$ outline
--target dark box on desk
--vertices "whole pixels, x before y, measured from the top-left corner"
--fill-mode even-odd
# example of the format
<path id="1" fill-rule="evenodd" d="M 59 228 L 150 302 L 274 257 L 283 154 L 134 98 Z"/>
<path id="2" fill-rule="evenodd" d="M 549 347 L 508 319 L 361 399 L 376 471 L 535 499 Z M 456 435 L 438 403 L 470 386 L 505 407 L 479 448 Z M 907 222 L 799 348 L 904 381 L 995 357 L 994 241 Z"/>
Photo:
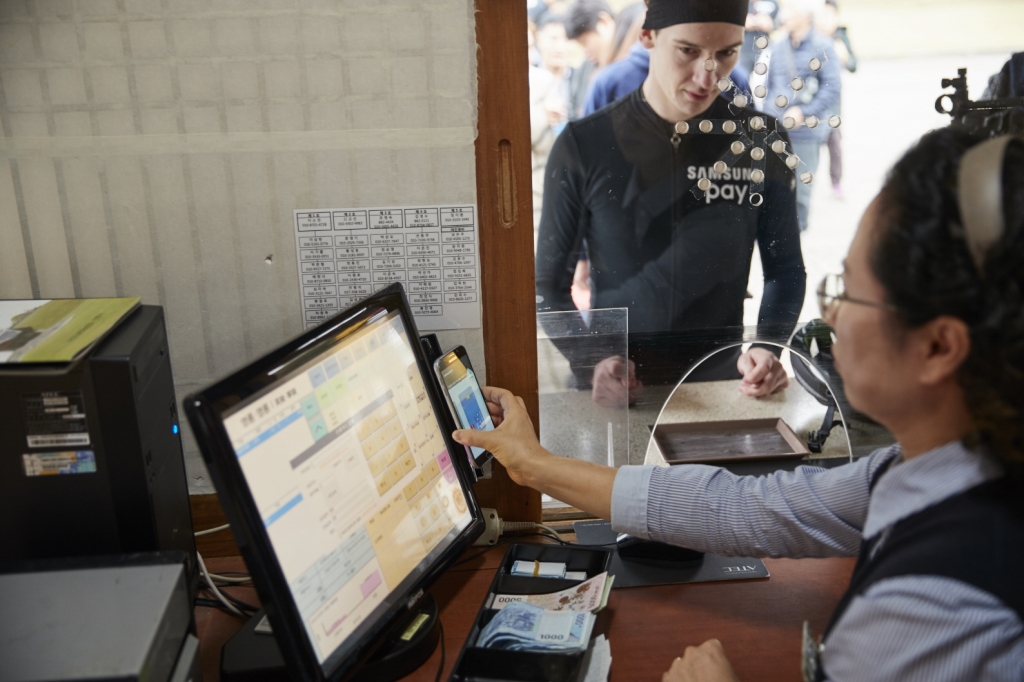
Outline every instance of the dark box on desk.
<path id="1" fill-rule="evenodd" d="M 608 570 L 612 554 L 608 549 L 520 543 L 512 545 L 507 551 L 475 620 L 450 677 L 450 682 L 463 682 L 491 680 L 535 682 L 576 682 L 582 679 L 582 663 L 586 652 L 537 652 L 479 648 L 475 644 L 482 630 L 499 611 L 487 608 L 494 594 L 540 594 L 557 592 L 578 584 L 583 581 L 511 575 L 511 568 L 516 560 L 566 563 L 566 571 L 584 571 L 588 580 Z M 597 634 L 606 611 L 600 611 L 593 635 Z"/>
<path id="2" fill-rule="evenodd" d="M 85 357 L 68 366 L 20 364 L 0 366 L 0 562 L 153 551 L 180 551 L 186 553 L 190 590 L 193 594 L 196 577 L 194 538 L 163 310 L 157 306 L 142 306 L 127 317 Z M 28 438 L 46 427 L 33 407 L 56 400 L 80 416 L 63 433 L 58 422 L 49 427 L 50 439 Z M 62 457 L 78 460 L 61 472 L 33 465 Z"/>

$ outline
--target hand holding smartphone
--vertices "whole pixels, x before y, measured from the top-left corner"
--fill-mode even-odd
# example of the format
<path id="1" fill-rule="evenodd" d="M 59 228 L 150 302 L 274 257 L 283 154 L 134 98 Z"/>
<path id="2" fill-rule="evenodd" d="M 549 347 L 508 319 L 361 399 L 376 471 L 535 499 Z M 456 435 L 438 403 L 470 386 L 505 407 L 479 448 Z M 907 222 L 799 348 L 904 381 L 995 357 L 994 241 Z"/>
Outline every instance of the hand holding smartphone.
<path id="1" fill-rule="evenodd" d="M 454 416 L 460 427 L 464 429 L 493 430 L 494 426 L 487 408 L 485 399 L 464 347 L 459 346 L 436 359 L 434 369 L 444 388 L 445 397 Z M 485 463 L 492 455 L 482 448 L 474 447 L 470 448 L 473 463 L 478 467 Z"/>

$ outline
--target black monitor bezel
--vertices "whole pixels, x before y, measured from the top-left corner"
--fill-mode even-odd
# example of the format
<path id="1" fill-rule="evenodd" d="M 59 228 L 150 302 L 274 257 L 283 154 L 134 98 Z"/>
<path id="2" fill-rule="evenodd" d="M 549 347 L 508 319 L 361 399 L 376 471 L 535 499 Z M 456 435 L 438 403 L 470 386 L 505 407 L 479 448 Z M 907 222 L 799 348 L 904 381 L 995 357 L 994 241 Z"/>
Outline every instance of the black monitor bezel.
<path id="1" fill-rule="evenodd" d="M 284 661 L 297 679 L 337 682 L 351 678 L 371 655 L 395 624 L 437 579 L 484 530 L 485 521 L 472 489 L 474 478 L 464 457 L 451 456 L 472 517 L 470 523 L 430 567 L 400 595 L 378 623 L 357 640 L 351 654 L 328 670 L 322 669 L 288 585 L 221 419 L 224 412 L 275 382 L 269 371 L 290 364 L 298 365 L 313 355 L 310 348 L 318 339 L 334 333 L 345 335 L 354 331 L 373 316 L 370 310 L 398 311 L 404 325 L 435 415 L 443 415 L 448 408 L 435 385 L 432 366 L 426 360 L 414 319 L 402 285 L 396 283 L 365 299 L 203 390 L 188 396 L 184 401 L 184 409 L 258 594 L 266 610 Z M 461 448 L 446 430 L 442 419 L 437 420 L 449 453 L 462 452 Z"/>

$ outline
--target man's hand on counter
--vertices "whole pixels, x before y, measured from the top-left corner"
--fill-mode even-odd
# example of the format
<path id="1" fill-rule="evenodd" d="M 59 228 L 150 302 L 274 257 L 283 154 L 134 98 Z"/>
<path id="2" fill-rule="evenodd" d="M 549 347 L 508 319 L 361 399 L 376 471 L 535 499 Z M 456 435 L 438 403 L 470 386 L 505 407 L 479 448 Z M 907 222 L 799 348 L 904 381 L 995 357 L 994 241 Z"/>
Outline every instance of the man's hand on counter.
<path id="1" fill-rule="evenodd" d="M 594 368 L 592 384 L 592 398 L 595 403 L 604 407 L 621 407 L 627 404 L 635 404 L 637 400 L 642 394 L 643 386 L 636 376 L 635 363 L 621 356 L 613 356 L 600 361 Z"/>
<path id="2" fill-rule="evenodd" d="M 787 387 L 790 382 L 784 366 L 776 355 L 769 350 L 758 347 L 751 347 L 748 351 L 742 354 L 737 363 L 738 370 L 742 376 L 740 391 L 745 395 L 753 397 L 764 397 L 772 394 Z"/>

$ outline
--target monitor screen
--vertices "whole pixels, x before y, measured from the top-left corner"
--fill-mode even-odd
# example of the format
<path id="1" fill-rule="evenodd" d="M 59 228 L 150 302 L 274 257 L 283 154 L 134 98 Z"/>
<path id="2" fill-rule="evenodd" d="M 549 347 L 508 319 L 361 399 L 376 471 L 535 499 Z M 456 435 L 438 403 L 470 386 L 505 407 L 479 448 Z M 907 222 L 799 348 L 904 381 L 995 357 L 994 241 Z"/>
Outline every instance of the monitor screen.
<path id="1" fill-rule="evenodd" d="M 380 620 L 408 597 L 408 591 L 473 522 L 465 478 L 457 472 L 432 406 L 408 329 L 398 310 L 371 306 L 350 316 L 351 325 L 299 347 L 279 367 L 260 372 L 262 387 L 216 414 L 219 420 L 313 651 L 324 675 L 337 667 Z"/>

